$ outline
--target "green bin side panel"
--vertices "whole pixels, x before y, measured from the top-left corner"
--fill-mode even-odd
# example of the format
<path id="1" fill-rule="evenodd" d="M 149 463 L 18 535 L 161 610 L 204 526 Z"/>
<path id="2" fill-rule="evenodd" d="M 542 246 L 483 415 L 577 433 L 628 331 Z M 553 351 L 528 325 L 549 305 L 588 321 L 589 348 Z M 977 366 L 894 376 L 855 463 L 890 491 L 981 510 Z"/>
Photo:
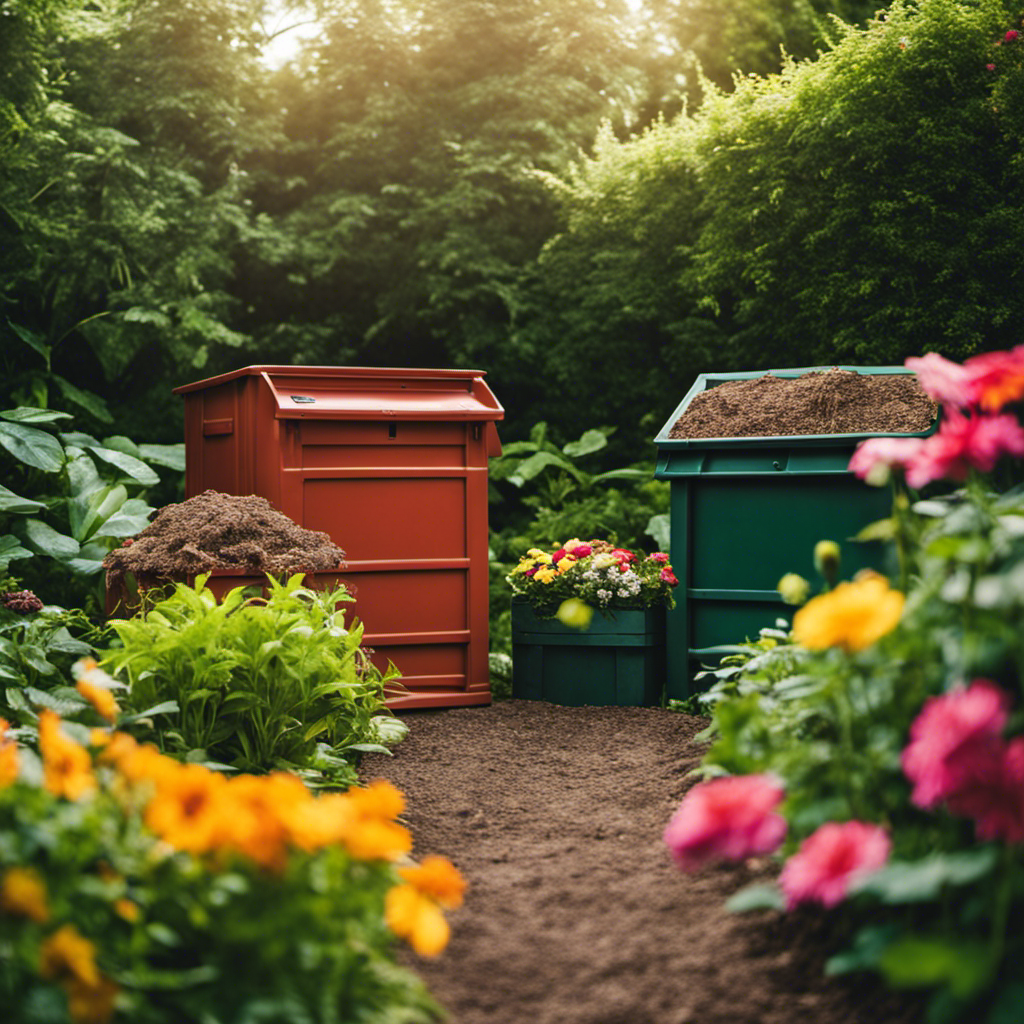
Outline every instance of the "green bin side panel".
<path id="1" fill-rule="evenodd" d="M 848 579 L 862 567 L 880 568 L 882 545 L 849 542 L 866 524 L 891 514 L 891 495 L 887 489 L 871 488 L 850 474 L 818 478 L 792 476 L 695 479 L 691 482 L 690 535 L 695 542 L 691 546 L 689 586 L 696 589 L 774 590 L 783 574 L 794 571 L 816 584 L 812 550 L 819 539 L 838 541 L 842 550 L 842 577 Z M 735 642 L 736 637 L 724 637 L 713 642 Z"/>
<path id="2" fill-rule="evenodd" d="M 757 640 L 761 629 L 765 627 L 774 627 L 777 619 L 782 618 L 791 624 L 794 608 L 776 601 L 728 600 L 712 600 L 696 598 L 689 601 L 690 621 L 690 646 L 691 650 L 738 643 L 748 640 Z M 718 659 L 700 659 L 707 664 Z"/>
<path id="3" fill-rule="evenodd" d="M 565 706 L 652 706 L 660 703 L 665 679 L 664 646 L 659 637 L 659 642 L 644 646 L 587 646 L 513 642 L 513 697 L 519 699 L 535 699 Z"/>

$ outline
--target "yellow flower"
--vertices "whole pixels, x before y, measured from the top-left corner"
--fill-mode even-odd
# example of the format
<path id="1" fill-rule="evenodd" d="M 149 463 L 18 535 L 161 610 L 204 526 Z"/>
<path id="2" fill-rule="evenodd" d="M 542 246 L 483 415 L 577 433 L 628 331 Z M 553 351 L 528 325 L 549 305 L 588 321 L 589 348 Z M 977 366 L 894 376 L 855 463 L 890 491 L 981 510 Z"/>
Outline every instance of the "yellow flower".
<path id="1" fill-rule="evenodd" d="M 427 896 L 444 907 L 453 908 L 461 905 L 466 884 L 464 879 L 448 858 L 436 855 L 427 855 L 421 864 L 398 868 L 398 872 L 401 877 L 423 895 Z"/>
<path id="2" fill-rule="evenodd" d="M 111 979 L 101 976 L 95 985 L 88 984 L 76 978 L 69 979 L 64 986 L 67 994 L 69 1015 L 74 1024 L 107 1024 L 113 1016 L 115 1001 L 120 989 Z"/>
<path id="3" fill-rule="evenodd" d="M 0 907 L 8 913 L 27 917 L 39 923 L 45 923 L 49 918 L 49 911 L 46 888 L 42 879 L 34 870 L 20 867 L 12 867 L 6 871 L 0 884 Z"/>
<path id="4" fill-rule="evenodd" d="M 63 733 L 58 715 L 49 710 L 42 710 L 39 721 L 39 738 L 44 770 L 44 784 L 51 793 L 72 800 L 77 800 L 94 790 L 96 785 L 92 770 L 91 757 L 86 749 L 73 741 Z"/>
<path id="5" fill-rule="evenodd" d="M 222 823 L 222 806 L 218 799 L 227 783 L 223 777 L 197 764 L 179 764 L 174 770 L 159 774 L 155 781 L 156 789 L 146 808 L 144 817 L 147 825 L 155 834 L 177 849 L 197 853 L 211 849 Z"/>
<path id="6" fill-rule="evenodd" d="M 283 771 L 264 776 L 240 775 L 230 780 L 225 791 L 221 824 L 215 843 L 238 851 L 265 868 L 280 871 L 286 866 L 289 846 L 295 835 L 296 810 L 313 801 L 311 795 L 299 778 Z"/>
<path id="7" fill-rule="evenodd" d="M 393 887 L 385 896 L 385 921 L 395 935 L 407 939 L 414 950 L 421 955 L 434 956 L 440 953 L 447 945 L 450 933 L 449 926 L 437 904 L 410 883 Z"/>
<path id="8" fill-rule="evenodd" d="M 96 684 L 83 677 L 78 680 L 76 686 L 79 693 L 89 701 L 100 715 L 111 722 L 115 721 L 120 710 L 116 700 L 108 688 Z"/>
<path id="9" fill-rule="evenodd" d="M 303 802 L 289 809 L 286 820 L 292 840 L 300 849 L 311 852 L 343 841 L 345 836 L 349 834 L 358 817 L 355 806 L 346 793 L 330 793 Z"/>
<path id="10" fill-rule="evenodd" d="M 870 646 L 896 626 L 901 618 L 905 598 L 901 592 L 890 589 L 886 578 L 874 573 L 860 575 L 852 582 L 839 584 L 834 590 L 814 598 L 796 612 L 793 622 L 793 635 L 796 642 L 809 648 L 820 649 L 837 646 L 849 652 L 860 651 Z"/>
<path id="11" fill-rule="evenodd" d="M 530 548 L 527 555 L 539 562 L 549 565 L 552 559 L 550 554 L 538 548 Z"/>
<path id="12" fill-rule="evenodd" d="M 554 580 L 558 574 L 556 570 L 549 565 L 537 570 L 533 578 L 545 584 L 548 584 Z"/>
<path id="13" fill-rule="evenodd" d="M 582 630 L 588 629 L 594 613 L 594 609 L 578 598 L 571 598 L 562 602 L 558 609 L 556 616 L 563 624 L 571 628 Z"/>
<path id="14" fill-rule="evenodd" d="M 350 855 L 361 860 L 394 860 L 412 850 L 412 837 L 409 830 L 395 821 L 405 808 L 403 793 L 386 780 L 378 780 L 363 788 L 353 788 L 346 794 L 351 802 L 355 813 L 344 834 L 342 840 Z"/>
<path id="15" fill-rule="evenodd" d="M 100 976 L 96 965 L 94 944 L 82 936 L 73 925 L 66 924 L 46 939 L 42 945 L 40 957 L 40 973 L 44 978 L 60 980 L 73 978 L 87 985 L 98 986 L 100 982 Z"/>
<path id="16" fill-rule="evenodd" d="M 572 567 L 576 563 L 576 559 L 573 556 L 567 555 L 556 563 L 557 568 L 561 571 L 565 571 Z"/>
<path id="17" fill-rule="evenodd" d="M 17 744 L 7 736 L 10 724 L 0 717 L 0 788 L 13 784 L 18 777 L 19 763 Z"/>
<path id="18" fill-rule="evenodd" d="M 806 579 L 795 573 L 786 573 L 779 581 L 776 588 L 785 603 L 792 605 L 800 605 L 807 601 L 809 595 L 810 585 Z"/>

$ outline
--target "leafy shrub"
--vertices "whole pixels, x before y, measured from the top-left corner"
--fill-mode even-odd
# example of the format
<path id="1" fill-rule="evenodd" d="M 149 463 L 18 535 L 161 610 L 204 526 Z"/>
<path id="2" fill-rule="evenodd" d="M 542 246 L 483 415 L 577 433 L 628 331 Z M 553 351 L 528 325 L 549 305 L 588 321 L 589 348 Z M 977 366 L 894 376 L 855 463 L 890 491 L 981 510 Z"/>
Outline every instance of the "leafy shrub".
<path id="1" fill-rule="evenodd" d="M 385 751 L 381 739 L 405 734 L 402 724 L 386 716 L 383 686 L 393 673 L 382 675 L 370 662 L 360 645 L 363 629 L 357 622 L 347 627 L 337 604 L 352 600 L 343 587 L 328 593 L 305 588 L 300 573 L 281 583 L 268 576 L 268 598 L 247 598 L 244 587 L 233 589 L 220 604 L 205 585 L 208 575 L 198 576 L 193 586 L 177 583 L 170 594 L 133 618 L 109 623 L 122 644 L 105 652 L 104 664 L 129 686 L 125 703 L 135 711 L 172 701 L 177 709 L 157 731 L 161 747 L 192 760 L 211 760 L 248 771 L 295 770 L 310 780 L 321 779 L 344 785 L 355 780 L 354 762 L 361 750 Z"/>
<path id="2" fill-rule="evenodd" d="M 444 946 L 449 931 L 438 905 L 454 906 L 461 899 L 462 881 L 447 860 L 427 856 L 419 866 L 407 860 L 413 838 L 401 823 L 402 795 L 387 783 L 315 797 L 292 774 L 224 777 L 197 764 L 181 764 L 115 730 L 84 731 L 43 710 L 38 753 L 15 743 L 4 725 L 0 730 L 0 992 L 10 1024 L 108 1024 L 181 1024 L 184 1020 L 223 1024 L 262 1020 L 309 1022 L 365 1021 L 369 1024 L 424 1024 L 440 1015 L 420 980 L 393 962 L 395 936 L 405 935 L 417 951 L 433 955 Z"/>

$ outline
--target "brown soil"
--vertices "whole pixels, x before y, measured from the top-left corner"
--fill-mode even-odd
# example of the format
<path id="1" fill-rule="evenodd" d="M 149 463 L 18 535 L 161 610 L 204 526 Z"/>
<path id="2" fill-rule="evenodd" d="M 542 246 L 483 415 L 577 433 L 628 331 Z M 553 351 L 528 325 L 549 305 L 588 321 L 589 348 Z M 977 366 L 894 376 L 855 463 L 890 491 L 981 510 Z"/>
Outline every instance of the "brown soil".
<path id="1" fill-rule="evenodd" d="M 837 369 L 817 371 L 794 378 L 783 378 L 769 374 L 748 380 L 728 381 L 696 394 L 667 435 L 671 438 L 720 438 L 860 433 L 882 434 L 923 432 L 932 425 L 938 410 L 912 374 L 865 374 Z"/>
<path id="2" fill-rule="evenodd" d="M 304 529 L 275 508 L 264 498 L 253 495 L 237 496 L 209 490 L 181 503 L 168 505 L 158 511 L 150 525 L 125 545 L 109 553 L 103 562 L 110 587 L 118 586 L 127 571 L 134 575 L 142 587 L 170 580 L 179 580 L 215 569 L 229 570 L 240 575 L 285 574 L 337 570 L 343 563 L 345 552 L 331 541 L 328 533 Z"/>
<path id="3" fill-rule="evenodd" d="M 510 700 L 483 707 L 405 713 L 411 732 L 392 757 L 368 756 L 361 770 L 364 780 L 387 777 L 405 792 L 418 856 L 437 852 L 450 857 L 470 882 L 464 907 L 449 914 L 453 935 L 448 949 L 435 960 L 406 956 L 457 1024 L 913 1024 L 921 1019 L 919 1004 L 887 995 L 873 975 L 844 981 L 824 979 L 822 964 L 839 942 L 836 917 L 817 913 L 729 915 L 722 904 L 747 882 L 770 879 L 775 869 L 767 859 L 685 875 L 673 866 L 660 835 L 689 784 L 702 752 L 692 741 L 706 721 L 655 708 L 561 707 L 537 701 Z"/>

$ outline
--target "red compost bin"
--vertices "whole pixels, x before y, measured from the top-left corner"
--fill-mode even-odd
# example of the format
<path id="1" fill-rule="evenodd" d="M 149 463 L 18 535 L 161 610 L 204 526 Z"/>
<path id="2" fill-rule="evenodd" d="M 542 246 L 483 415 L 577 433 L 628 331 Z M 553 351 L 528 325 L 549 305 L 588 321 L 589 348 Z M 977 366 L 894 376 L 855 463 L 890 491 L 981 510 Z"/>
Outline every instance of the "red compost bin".
<path id="1" fill-rule="evenodd" d="M 263 496 L 302 527 L 326 532 L 347 554 L 341 578 L 355 594 L 354 611 L 365 627 L 364 639 L 380 669 L 392 660 L 410 693 L 388 700 L 393 709 L 490 704 L 488 660 L 488 458 L 501 452 L 496 423 L 505 413 L 478 371 L 348 367 L 252 366 L 175 388 L 185 401 L 186 498 L 210 489 L 232 494 Z"/>

